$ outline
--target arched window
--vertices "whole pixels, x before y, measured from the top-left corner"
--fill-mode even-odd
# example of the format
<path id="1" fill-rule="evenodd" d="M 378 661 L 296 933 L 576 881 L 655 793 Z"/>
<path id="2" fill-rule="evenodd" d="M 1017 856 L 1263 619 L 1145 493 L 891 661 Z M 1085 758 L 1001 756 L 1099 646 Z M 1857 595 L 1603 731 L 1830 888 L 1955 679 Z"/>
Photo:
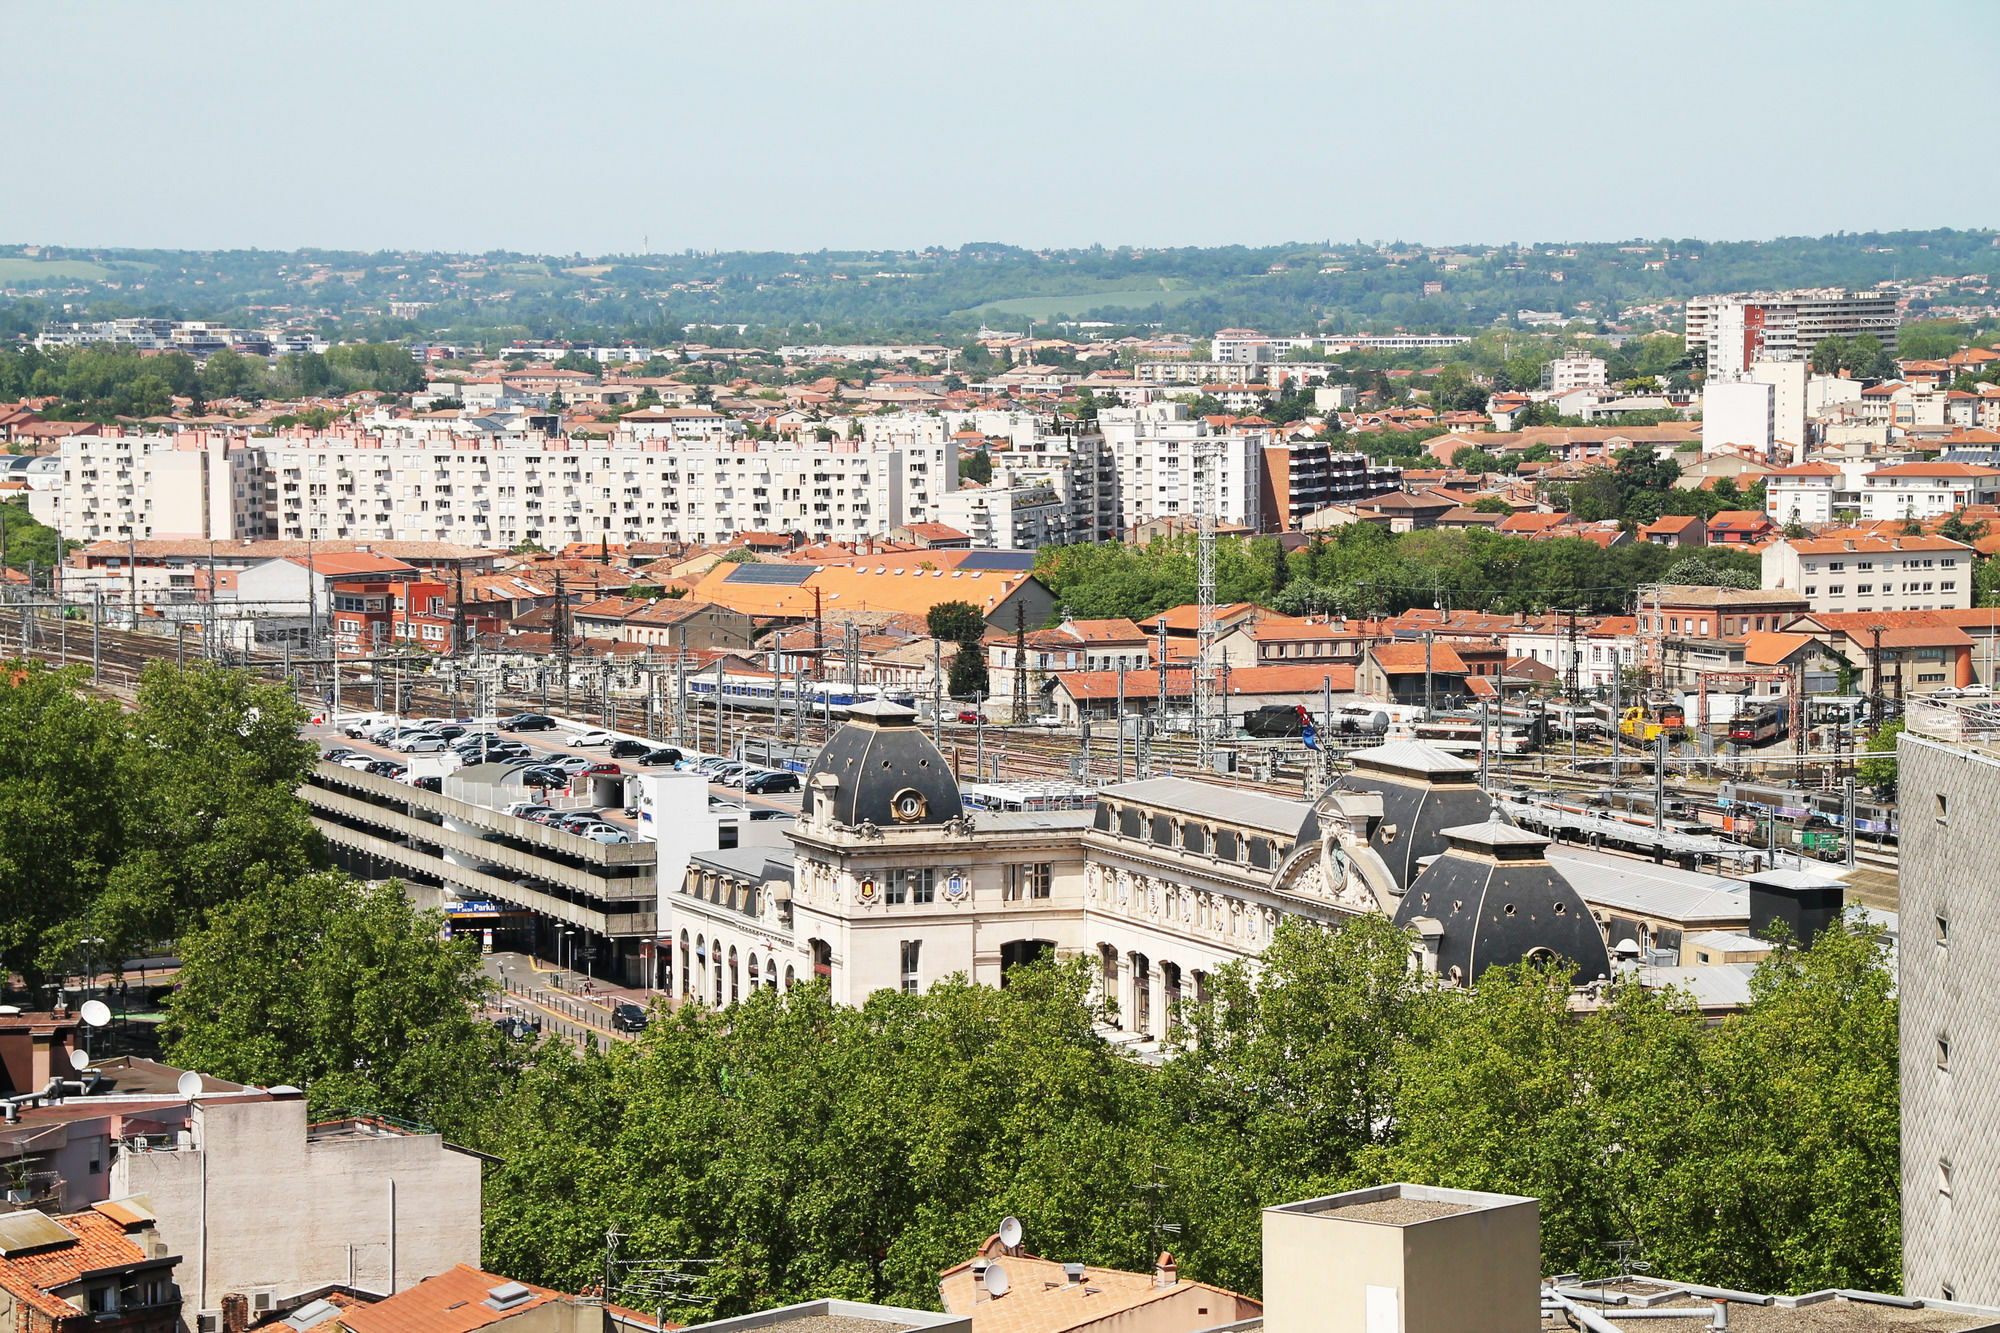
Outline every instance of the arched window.
<path id="1" fill-rule="evenodd" d="M 723 1007 L 724 987 L 724 967 L 720 949 L 718 945 L 713 965 L 713 1005 L 719 1009 Z"/>
<path id="2" fill-rule="evenodd" d="M 750 953 L 747 959 L 747 980 L 749 988 L 754 990 L 760 986 L 760 970 L 759 957 L 754 953 Z"/>
<path id="3" fill-rule="evenodd" d="M 690 993 L 690 968 L 689 933 L 684 929 L 680 935 L 680 951 L 679 955 L 680 973 L 680 994 L 684 998 Z"/>
<path id="4" fill-rule="evenodd" d="M 740 983 L 738 953 L 736 947 L 731 946 L 728 953 L 729 983 L 729 1002 L 733 1005 L 740 1001 Z"/>
<path id="5" fill-rule="evenodd" d="M 793 967 L 787 964 L 784 974 L 784 988 L 787 992 L 795 985 L 795 976 Z"/>

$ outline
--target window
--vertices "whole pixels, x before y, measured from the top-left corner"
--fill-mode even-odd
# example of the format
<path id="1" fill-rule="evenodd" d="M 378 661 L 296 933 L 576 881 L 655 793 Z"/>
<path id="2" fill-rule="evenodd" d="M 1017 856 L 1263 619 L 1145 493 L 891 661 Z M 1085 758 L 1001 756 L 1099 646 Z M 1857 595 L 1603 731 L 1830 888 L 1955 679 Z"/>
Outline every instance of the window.
<path id="1" fill-rule="evenodd" d="M 1013 864 L 1006 867 L 1004 897 L 1007 901 L 1019 901 L 1023 899 L 1046 899 L 1051 896 L 1052 882 L 1052 863 Z"/>
<path id="2" fill-rule="evenodd" d="M 1935 817 L 1939 823 L 1947 822 L 1949 816 L 1947 795 L 1939 792 L 1935 797 Z"/>
<path id="3" fill-rule="evenodd" d="M 1845 586 L 1837 584 L 1829 587 L 1829 595 L 1834 596 L 1842 596 L 1845 592 Z"/>
<path id="4" fill-rule="evenodd" d="M 902 991 L 907 994 L 916 994 L 920 986 L 919 964 L 921 941 L 913 940 L 900 941 L 900 975 Z"/>
<path id="5" fill-rule="evenodd" d="M 1937 1174 L 1937 1187 L 1939 1195 L 1948 1198 L 1952 1195 L 1952 1167 L 1949 1160 L 1941 1158 L 1938 1163 Z"/>
<path id="6" fill-rule="evenodd" d="M 889 905 L 902 905 L 906 903 L 927 904 L 934 902 L 935 870 L 931 867 L 897 869 L 889 875 L 885 893 L 885 903 Z"/>
<path id="7" fill-rule="evenodd" d="M 1860 583 L 1857 588 L 1858 595 L 1868 595 L 1873 593 L 1873 583 Z"/>
<path id="8" fill-rule="evenodd" d="M 1936 935 L 1936 942 L 1941 949 L 1949 945 L 1949 925 L 1948 918 L 1939 914 L 1935 919 Z"/>
<path id="9" fill-rule="evenodd" d="M 1950 1065 L 1950 1042 L 1947 1036 L 1941 1035 L 1936 1040 L 1936 1066 L 1938 1070 L 1948 1072 Z"/>

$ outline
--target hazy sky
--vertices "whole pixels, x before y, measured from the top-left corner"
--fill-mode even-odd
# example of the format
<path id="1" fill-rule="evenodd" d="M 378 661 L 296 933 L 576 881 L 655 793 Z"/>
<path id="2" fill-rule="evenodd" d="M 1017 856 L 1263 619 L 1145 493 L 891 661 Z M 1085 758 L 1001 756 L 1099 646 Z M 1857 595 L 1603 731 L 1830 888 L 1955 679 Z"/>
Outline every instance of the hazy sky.
<path id="1" fill-rule="evenodd" d="M 1722 238 L 2000 222 L 2000 179 L 1983 148 L 2000 22 L 1982 0 L 1904 7 L 1874 3 L 1396 0 L 1391 3 L 999 3 L 478 3 L 14 3 L 4 7 L 6 152 L 0 178 L 0 242 L 185 247 L 510 249 L 585 254 L 677 249 L 907 247 L 991 239 L 1026 245 L 1261 243 L 1325 238 L 1460 241 Z"/>

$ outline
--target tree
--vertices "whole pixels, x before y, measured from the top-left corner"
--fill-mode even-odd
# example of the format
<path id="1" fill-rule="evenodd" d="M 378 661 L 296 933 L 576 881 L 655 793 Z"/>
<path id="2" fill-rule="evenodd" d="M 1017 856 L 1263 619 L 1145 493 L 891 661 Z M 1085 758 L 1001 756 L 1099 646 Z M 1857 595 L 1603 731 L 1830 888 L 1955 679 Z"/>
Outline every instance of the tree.
<path id="1" fill-rule="evenodd" d="M 315 867 L 322 856 L 321 838 L 295 791 L 317 759 L 317 748 L 298 734 L 305 715 L 287 689 L 258 681 L 245 672 L 205 666 L 183 669 L 157 661 L 145 668 L 119 767 L 127 850 L 109 876 L 93 924 L 118 947 L 128 946 L 198 927 L 213 910 L 264 885 L 295 878 Z"/>
<path id="2" fill-rule="evenodd" d="M 1475 474 L 1486 474 L 1501 470 L 1500 460 L 1492 453 L 1478 446 L 1468 445 L 1457 448 L 1451 456 L 1451 466 Z"/>
<path id="3" fill-rule="evenodd" d="M 603 369 L 595 358 L 583 352 L 573 351 L 566 353 L 554 362 L 552 369 L 579 372 L 595 376 Z"/>
<path id="4" fill-rule="evenodd" d="M 1498 495 L 1488 495 L 1480 498 L 1473 503 L 1471 508 L 1478 512 L 1495 513 L 1510 516 L 1514 511 L 1514 506 Z"/>
<path id="5" fill-rule="evenodd" d="M 1902 718 L 1881 724 L 1870 734 L 1864 747 L 1867 754 L 1875 757 L 1860 759 L 1856 765 L 1855 774 L 1858 781 L 1880 793 L 1894 793 L 1898 780 L 1897 740 L 1903 732 L 1905 724 Z"/>
<path id="6" fill-rule="evenodd" d="M 950 665 L 947 688 L 951 698 L 963 700 L 986 694 L 989 690 L 984 641 L 987 621 L 978 608 L 967 602 L 955 601 L 937 604 L 927 614 L 927 627 L 934 638 L 959 645 Z"/>
<path id="7" fill-rule="evenodd" d="M 761 563 L 760 559 L 756 553 L 747 547 L 736 547 L 720 557 L 720 562 L 741 564 L 754 563 Z"/>
<path id="8" fill-rule="evenodd" d="M 1661 581 L 1670 584 L 1747 589 L 1755 589 L 1761 586 L 1761 578 L 1746 571 L 1731 569 L 1702 555 L 1687 555 L 1677 560 L 1665 570 Z"/>
<path id="9" fill-rule="evenodd" d="M 302 1086 L 314 1115 L 355 1107 L 413 1118 L 455 1134 L 477 1126 L 499 1091 L 503 1039 L 476 1011 L 493 986 L 482 975 L 477 940 L 445 938 L 442 914 L 415 909 L 395 880 L 372 886 L 334 872 L 273 881 L 219 911 L 180 940 L 181 971 L 170 1003 L 165 1052 L 174 1063 L 235 1081 Z"/>
<path id="10" fill-rule="evenodd" d="M 968 480 L 975 481 L 982 485 L 990 484 L 992 477 L 992 463 L 990 454 L 985 448 L 981 448 L 960 456 L 958 462 L 958 475 L 961 482 Z"/>
<path id="11" fill-rule="evenodd" d="M 259 397 L 260 367 L 232 349 L 225 348 L 210 355 L 200 374 L 200 388 L 203 395 L 210 400 L 224 398 Z"/>
<path id="12" fill-rule="evenodd" d="M 57 672 L 13 661 L 5 668 L 11 682 L 0 686 L 0 963 L 22 974 L 32 992 L 46 975 L 64 971 L 78 941 L 86 934 L 83 924 L 125 846 L 121 758 L 127 749 L 124 720 L 116 704 L 80 698 L 78 688 L 87 671 L 77 668 Z"/>
<path id="13" fill-rule="evenodd" d="M 1810 354 L 1810 362 L 1813 373 L 1819 375 L 1835 375 L 1847 360 L 1847 342 L 1842 336 L 1829 335 L 1816 342 Z"/>
<path id="14" fill-rule="evenodd" d="M 1974 545 L 1986 535 L 1989 525 L 1984 519 L 1972 524 L 1965 523 L 1963 511 L 1955 511 L 1946 517 L 1940 526 L 1938 534 L 1950 540 Z"/>

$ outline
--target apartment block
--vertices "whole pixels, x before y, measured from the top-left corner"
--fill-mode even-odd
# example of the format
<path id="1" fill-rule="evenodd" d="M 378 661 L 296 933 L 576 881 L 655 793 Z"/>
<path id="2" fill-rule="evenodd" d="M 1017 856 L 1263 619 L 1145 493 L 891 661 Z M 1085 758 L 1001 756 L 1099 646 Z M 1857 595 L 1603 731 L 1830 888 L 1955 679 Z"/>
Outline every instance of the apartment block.
<path id="1" fill-rule="evenodd" d="M 1255 529 L 1261 528 L 1259 503 L 1261 452 L 1270 441 L 1269 432 L 1255 430 L 1213 435 L 1206 420 L 1190 417 L 1185 404 L 1168 403 L 1100 410 L 1098 423 L 1116 466 L 1119 525 L 1125 532 L 1161 517 L 1196 514 L 1197 482 L 1207 480 L 1205 468 L 1197 467 L 1197 451 L 1215 439 L 1214 480 L 1218 520 Z"/>
<path id="2" fill-rule="evenodd" d="M 992 486 L 955 490 L 938 507 L 942 523 L 970 535 L 974 549 L 1020 550 L 1033 551 L 1044 545 L 1064 544 L 1068 538 L 1070 524 L 1064 501 L 1047 482 L 1033 482 L 1015 486 Z"/>
<path id="3" fill-rule="evenodd" d="M 1828 335 L 1851 338 L 1867 332 L 1893 353 L 1900 319 L 1895 296 L 1891 293 L 1815 290 L 1691 298 L 1686 309 L 1687 349 L 1703 358 L 1710 374 L 1744 372 L 1759 360 L 1808 360 L 1813 347 Z"/>
<path id="4" fill-rule="evenodd" d="M 1262 446 L 1259 505 L 1265 532 L 1301 531 L 1305 517 L 1335 504 L 1348 504 L 1401 489 L 1402 468 L 1376 462 L 1363 454 L 1338 451 L 1325 441 L 1292 441 Z"/>
<path id="5" fill-rule="evenodd" d="M 1605 387 L 1608 383 L 1606 362 L 1600 358 L 1589 356 L 1569 356 L 1554 359 L 1544 367 L 1542 375 L 1542 388 L 1558 394 L 1581 388 Z"/>
<path id="6" fill-rule="evenodd" d="M 1785 589 L 1803 594 L 1814 613 L 1956 609 L 1972 606 L 1974 548 L 1942 537 L 1928 536 L 1896 537 L 1854 536 L 1774 541 L 1762 551 L 1762 585 L 1767 590 Z"/>
<path id="7" fill-rule="evenodd" d="M 2000 503 L 2000 468 L 1953 462 L 1912 462 L 1877 468 L 1862 477 L 1859 498 L 1860 517 L 1865 521 L 1886 520 L 1921 520 L 1945 516 L 1967 506 Z"/>
<path id="8" fill-rule="evenodd" d="M 113 539 L 190 539 L 229 540 L 266 536 L 266 493 L 260 453 L 242 437 L 215 431 L 188 431 L 175 434 L 141 434 L 110 426 L 101 434 L 67 436 L 62 443 L 60 477 L 53 500 L 57 526 L 66 537 L 86 541 Z"/>

